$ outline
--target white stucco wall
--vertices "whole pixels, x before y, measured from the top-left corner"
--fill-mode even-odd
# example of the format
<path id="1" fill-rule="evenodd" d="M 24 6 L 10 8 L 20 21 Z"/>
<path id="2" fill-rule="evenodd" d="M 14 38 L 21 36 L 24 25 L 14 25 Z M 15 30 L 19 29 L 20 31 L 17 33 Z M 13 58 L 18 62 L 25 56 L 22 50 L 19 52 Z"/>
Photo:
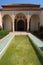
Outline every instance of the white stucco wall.
<path id="1" fill-rule="evenodd" d="M 29 16 L 36 14 L 39 15 L 40 13 L 40 11 L 2 11 L 1 13 L 2 17 L 7 14 L 11 16 L 13 18 L 12 16 L 16 16 L 16 14 L 21 13 L 23 13 L 27 18 L 29 14 Z"/>

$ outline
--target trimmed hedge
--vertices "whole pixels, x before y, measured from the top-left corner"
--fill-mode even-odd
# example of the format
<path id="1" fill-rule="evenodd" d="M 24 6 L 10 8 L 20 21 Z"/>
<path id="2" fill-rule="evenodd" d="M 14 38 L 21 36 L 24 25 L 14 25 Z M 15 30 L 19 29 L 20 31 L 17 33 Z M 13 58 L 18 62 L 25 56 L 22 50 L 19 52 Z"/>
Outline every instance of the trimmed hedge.
<path id="1" fill-rule="evenodd" d="M 41 39 L 43 39 L 43 32 L 39 32 L 41 31 L 37 32 L 33 32 L 32 34 L 36 36 Z"/>
<path id="2" fill-rule="evenodd" d="M 0 39 L 7 35 L 7 33 L 8 35 L 10 31 L 8 30 L 1 30 L 0 33 Z"/>

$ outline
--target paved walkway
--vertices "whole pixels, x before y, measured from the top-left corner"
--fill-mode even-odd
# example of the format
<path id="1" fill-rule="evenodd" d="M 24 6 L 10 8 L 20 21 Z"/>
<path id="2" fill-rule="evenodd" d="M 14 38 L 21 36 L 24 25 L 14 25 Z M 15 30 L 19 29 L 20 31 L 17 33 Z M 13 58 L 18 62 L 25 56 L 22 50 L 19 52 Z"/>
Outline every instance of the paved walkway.
<path id="1" fill-rule="evenodd" d="M 15 35 L 27 35 L 29 33 L 25 32 L 14 32 Z"/>
<path id="2" fill-rule="evenodd" d="M 9 34 L 0 40 L 0 53 L 1 51 L 4 47 L 5 45 L 6 47 L 6 45 L 10 40 L 13 36 L 13 33 L 9 33 Z"/>
<path id="3" fill-rule="evenodd" d="M 17 35 L 27 35 L 29 33 L 25 32 L 10 32 L 10 33 L 1 39 L 0 38 L 0 43 L 2 43 L 8 36 L 12 34 Z"/>
<path id="4" fill-rule="evenodd" d="M 30 33 L 28 35 L 31 40 L 32 40 L 33 44 L 43 52 L 43 42 L 35 36 Z"/>
<path id="5" fill-rule="evenodd" d="M 13 33 L 9 33 L 9 34 L 0 40 L 0 58 L 3 56 L 10 43 L 14 36 L 14 34 Z"/>

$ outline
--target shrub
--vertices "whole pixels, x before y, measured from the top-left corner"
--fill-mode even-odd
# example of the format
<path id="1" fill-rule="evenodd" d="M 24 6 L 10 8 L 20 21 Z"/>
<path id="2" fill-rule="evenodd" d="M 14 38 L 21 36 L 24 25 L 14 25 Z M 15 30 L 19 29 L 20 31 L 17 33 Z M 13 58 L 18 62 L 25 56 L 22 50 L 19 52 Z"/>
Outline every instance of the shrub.
<path id="1" fill-rule="evenodd" d="M 43 39 L 43 32 L 37 31 L 38 32 L 33 32 L 34 35 L 41 39 Z"/>
<path id="2" fill-rule="evenodd" d="M 0 39 L 7 35 L 10 31 L 8 30 L 1 30 L 0 33 Z"/>

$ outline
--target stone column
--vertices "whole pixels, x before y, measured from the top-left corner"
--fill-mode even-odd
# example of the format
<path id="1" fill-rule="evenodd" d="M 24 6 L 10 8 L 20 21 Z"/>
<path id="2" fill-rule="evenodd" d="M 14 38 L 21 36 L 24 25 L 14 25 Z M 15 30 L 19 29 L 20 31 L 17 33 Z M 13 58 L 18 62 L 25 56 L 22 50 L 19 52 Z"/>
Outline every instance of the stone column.
<path id="1" fill-rule="evenodd" d="M 13 22 L 12 20 L 13 25 L 12 27 L 13 29 L 13 33 L 14 31 L 14 14 L 12 17 Z"/>
<path id="2" fill-rule="evenodd" d="M 29 31 L 29 27 L 30 15 L 28 15 L 27 18 L 27 31 Z"/>
<path id="3" fill-rule="evenodd" d="M 0 14 L 0 26 L 3 30 L 3 25 L 1 13 Z"/>
<path id="4" fill-rule="evenodd" d="M 14 27 L 15 22 L 14 24 L 15 20 L 15 15 L 12 15 L 12 18 L 13 22 L 12 20 L 13 26 L 12 25 L 13 29 L 13 33 L 15 30 L 15 25 Z"/>
<path id="5" fill-rule="evenodd" d="M 13 33 L 14 31 L 14 20 L 13 22 Z"/>

